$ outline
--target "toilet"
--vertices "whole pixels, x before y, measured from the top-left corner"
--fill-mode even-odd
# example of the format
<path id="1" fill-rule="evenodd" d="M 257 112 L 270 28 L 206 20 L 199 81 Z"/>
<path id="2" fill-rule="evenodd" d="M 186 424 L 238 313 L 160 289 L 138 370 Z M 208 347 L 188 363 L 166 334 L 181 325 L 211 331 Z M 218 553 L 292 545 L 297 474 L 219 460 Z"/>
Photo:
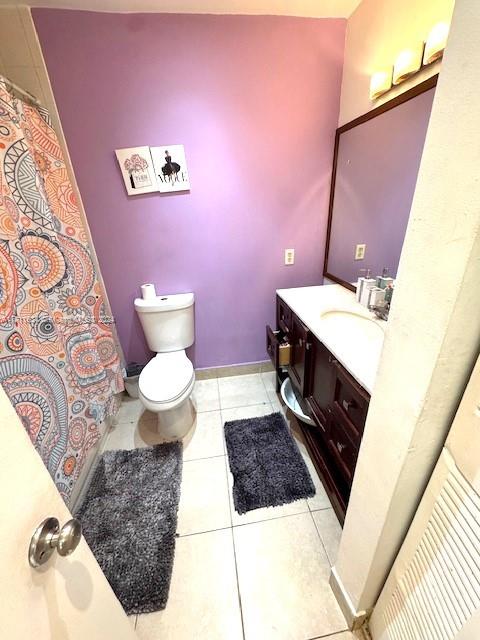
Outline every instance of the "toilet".
<path id="1" fill-rule="evenodd" d="M 190 399 L 195 383 L 195 374 L 193 365 L 184 351 L 194 343 L 194 293 L 186 293 L 166 296 L 151 296 L 146 299 L 140 298 L 135 299 L 134 305 L 140 320 L 148 346 L 156 354 L 143 369 L 139 378 L 139 398 L 146 409 L 158 415 L 158 432 L 163 440 L 178 440 L 184 437 L 192 426 L 196 412 Z"/>

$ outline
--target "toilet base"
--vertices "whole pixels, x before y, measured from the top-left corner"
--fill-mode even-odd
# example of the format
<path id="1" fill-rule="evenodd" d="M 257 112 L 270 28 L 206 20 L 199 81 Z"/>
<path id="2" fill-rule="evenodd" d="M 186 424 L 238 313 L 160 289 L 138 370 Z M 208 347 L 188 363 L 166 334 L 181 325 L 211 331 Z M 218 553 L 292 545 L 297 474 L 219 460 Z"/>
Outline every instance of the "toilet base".
<path id="1" fill-rule="evenodd" d="M 187 399 L 175 408 L 158 412 L 157 430 L 163 441 L 170 441 L 181 440 L 190 430 L 194 423 L 196 415 L 196 411 L 190 396 Z"/>

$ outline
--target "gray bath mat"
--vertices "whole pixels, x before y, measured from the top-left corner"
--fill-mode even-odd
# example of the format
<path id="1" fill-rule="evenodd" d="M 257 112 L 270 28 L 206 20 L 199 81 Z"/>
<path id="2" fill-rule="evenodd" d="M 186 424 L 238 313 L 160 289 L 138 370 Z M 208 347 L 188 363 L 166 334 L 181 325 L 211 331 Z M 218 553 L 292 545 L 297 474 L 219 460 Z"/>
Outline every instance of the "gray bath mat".
<path id="1" fill-rule="evenodd" d="M 281 412 L 268 415 L 250 419 L 243 419 L 225 423 L 224 429 L 230 468 L 234 478 L 233 495 L 235 508 L 239 515 L 258 508 L 280 505 L 315 495 L 315 488 L 305 463 Z"/>
<path id="2" fill-rule="evenodd" d="M 120 602 L 127 614 L 146 613 L 166 608 L 173 564 L 182 468 L 182 444 L 177 442 L 128 451 L 109 451 L 102 455 L 96 468 L 86 496 L 76 514 L 82 524 L 85 538 Z"/>

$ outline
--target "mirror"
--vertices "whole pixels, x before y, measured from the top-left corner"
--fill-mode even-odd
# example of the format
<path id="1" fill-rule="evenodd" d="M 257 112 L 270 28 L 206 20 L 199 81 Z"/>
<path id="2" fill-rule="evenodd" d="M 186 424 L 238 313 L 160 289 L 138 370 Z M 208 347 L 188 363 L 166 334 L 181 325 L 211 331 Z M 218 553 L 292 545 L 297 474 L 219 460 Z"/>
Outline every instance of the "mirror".
<path id="1" fill-rule="evenodd" d="M 354 291 L 361 270 L 370 268 L 372 277 L 380 276 L 384 268 L 389 268 L 389 275 L 395 279 L 406 230 L 438 76 L 434 77 L 338 129 L 336 135 L 324 273 L 325 277 Z M 363 258 L 358 256 L 357 245 L 365 245 Z"/>

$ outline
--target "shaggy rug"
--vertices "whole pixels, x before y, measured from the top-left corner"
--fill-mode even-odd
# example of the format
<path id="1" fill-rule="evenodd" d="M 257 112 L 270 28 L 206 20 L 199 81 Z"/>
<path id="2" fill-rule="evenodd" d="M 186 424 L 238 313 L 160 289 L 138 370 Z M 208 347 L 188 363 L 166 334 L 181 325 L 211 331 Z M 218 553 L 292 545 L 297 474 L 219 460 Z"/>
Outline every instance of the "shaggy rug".
<path id="1" fill-rule="evenodd" d="M 173 565 L 182 467 L 182 444 L 177 442 L 142 449 L 111 451 L 104 453 L 99 460 L 85 498 L 76 513 L 82 524 L 84 536 L 109 582 L 127 614 L 146 613 L 166 608 Z"/>
<path id="2" fill-rule="evenodd" d="M 240 514 L 259 508 L 280 505 L 315 495 L 315 487 L 299 450 L 281 413 L 274 413 L 266 416 L 238 420 L 225 423 L 224 429 L 230 469 L 234 477 L 233 496 L 236 511 Z"/>

